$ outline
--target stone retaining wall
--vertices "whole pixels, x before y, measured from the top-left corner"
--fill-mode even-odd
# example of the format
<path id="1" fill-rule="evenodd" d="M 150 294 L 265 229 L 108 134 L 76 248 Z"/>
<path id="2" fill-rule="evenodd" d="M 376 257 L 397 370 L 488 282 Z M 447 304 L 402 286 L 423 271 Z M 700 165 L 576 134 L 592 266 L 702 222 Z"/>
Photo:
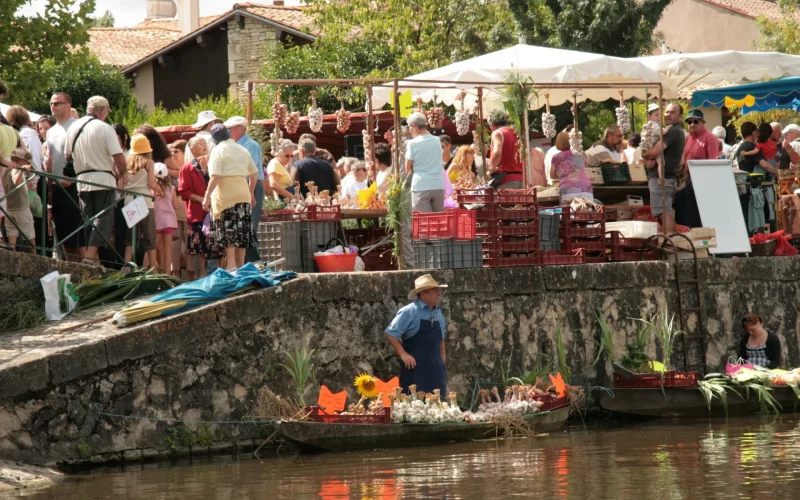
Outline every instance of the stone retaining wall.
<path id="1" fill-rule="evenodd" d="M 201 438 L 207 447 L 258 445 L 270 429 L 242 421 L 252 415 L 256 391 L 266 383 L 279 394 L 292 395 L 292 385 L 277 363 L 283 361 L 279 352 L 305 346 L 317 349 L 316 380 L 334 390 L 351 389 L 353 377 L 363 370 L 385 378 L 398 373 L 398 360 L 383 338 L 383 331 L 399 307 L 407 303 L 406 295 L 419 272 L 304 275 L 280 288 L 256 291 L 183 314 L 120 330 L 106 323 L 75 335 L 74 342 L 47 351 L 22 353 L 18 359 L 0 363 L 0 457 L 40 462 L 135 460 L 180 452 L 183 444 Z M 633 320 L 667 307 L 676 312 L 675 266 L 662 262 L 534 268 L 480 269 L 434 272 L 436 279 L 449 285 L 441 303 L 448 321 L 448 387 L 468 399 L 475 379 L 498 381 L 502 363 L 510 362 L 512 376 L 546 356 L 555 357 L 555 321 L 560 325 L 568 346 L 573 385 L 609 385 L 610 363 L 593 364 L 600 335 L 594 311 L 600 307 L 609 317 L 618 356 L 638 328 Z M 740 332 L 738 318 L 748 310 L 763 314 L 767 328 L 780 336 L 787 365 L 800 365 L 798 322 L 800 257 L 704 261 L 700 267 L 706 323 L 706 361 L 710 370 L 719 370 L 734 352 Z M 687 338 L 690 366 L 702 366 L 698 338 Z M 207 421 L 209 425 L 178 424 L 172 420 Z M 690 334 L 696 330 L 697 316 L 689 317 Z M 680 346 L 674 356 L 675 365 L 683 365 Z M 316 400 L 316 390 L 309 390 L 307 400 Z"/>

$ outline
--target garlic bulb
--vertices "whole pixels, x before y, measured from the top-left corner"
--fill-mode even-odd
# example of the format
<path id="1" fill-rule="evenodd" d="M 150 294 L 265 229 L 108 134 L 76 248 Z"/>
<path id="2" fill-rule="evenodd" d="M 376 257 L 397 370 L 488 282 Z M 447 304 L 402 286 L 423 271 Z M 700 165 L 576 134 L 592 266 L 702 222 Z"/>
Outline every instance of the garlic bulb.
<path id="1" fill-rule="evenodd" d="M 444 111 L 438 107 L 434 107 L 429 110 L 426 113 L 428 124 L 431 129 L 436 129 L 441 128 L 444 118 Z"/>
<path id="2" fill-rule="evenodd" d="M 631 129 L 631 125 L 629 112 L 627 106 L 621 106 L 616 109 L 617 124 L 623 133 L 628 133 Z"/>
<path id="3" fill-rule="evenodd" d="M 556 118 L 553 114 L 544 112 L 542 115 L 542 121 L 543 135 L 548 138 L 552 139 L 557 135 L 556 126 Z"/>
<path id="4" fill-rule="evenodd" d="M 300 112 L 290 112 L 286 117 L 284 123 L 286 129 L 289 134 L 294 134 L 299 127 L 300 121 Z"/>
<path id="5" fill-rule="evenodd" d="M 337 119 L 337 130 L 342 133 L 345 133 L 350 127 L 351 121 L 350 117 L 351 113 L 343 108 L 337 110 L 335 114 Z"/>
<path id="6" fill-rule="evenodd" d="M 367 165 L 369 171 L 369 167 L 374 163 L 372 137 L 368 130 L 364 129 L 362 132 L 362 137 L 364 149 L 364 160 Z"/>
<path id="7" fill-rule="evenodd" d="M 660 127 L 656 122 L 648 121 L 643 127 L 641 141 L 640 146 L 643 153 L 654 147 L 659 140 L 658 134 L 659 136 Z"/>
<path id="8" fill-rule="evenodd" d="M 280 141 L 282 137 L 282 133 L 276 120 L 273 133 L 270 134 L 270 140 L 271 154 L 276 157 L 280 152 Z"/>
<path id="9" fill-rule="evenodd" d="M 459 136 L 464 136 L 468 134 L 470 126 L 470 117 L 469 113 L 462 108 L 462 109 L 455 113 L 455 120 L 456 130 Z"/>
<path id="10" fill-rule="evenodd" d="M 281 104 L 280 101 L 275 102 L 272 107 L 273 118 L 276 124 L 283 124 L 285 120 L 288 113 L 288 109 L 285 104 Z"/>
<path id="11" fill-rule="evenodd" d="M 569 134 L 569 139 L 571 152 L 575 155 L 583 155 L 582 137 L 582 133 L 577 128 L 573 128 Z"/>
<path id="12" fill-rule="evenodd" d="M 314 133 L 318 133 L 321 131 L 323 123 L 323 111 L 317 106 L 317 102 L 315 92 L 312 92 L 312 96 L 311 98 L 312 104 L 308 112 L 308 118 L 310 131 Z"/>

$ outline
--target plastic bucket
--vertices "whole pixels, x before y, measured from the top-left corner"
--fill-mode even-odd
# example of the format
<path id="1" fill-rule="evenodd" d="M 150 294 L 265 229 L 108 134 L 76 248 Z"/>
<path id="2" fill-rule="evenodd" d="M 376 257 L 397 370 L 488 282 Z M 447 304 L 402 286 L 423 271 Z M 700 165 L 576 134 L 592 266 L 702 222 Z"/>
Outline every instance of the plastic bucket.
<path id="1" fill-rule="evenodd" d="M 335 272 L 352 272 L 354 271 L 357 254 L 353 253 L 347 254 L 334 255 L 336 254 L 313 256 L 320 272 L 324 273 Z"/>

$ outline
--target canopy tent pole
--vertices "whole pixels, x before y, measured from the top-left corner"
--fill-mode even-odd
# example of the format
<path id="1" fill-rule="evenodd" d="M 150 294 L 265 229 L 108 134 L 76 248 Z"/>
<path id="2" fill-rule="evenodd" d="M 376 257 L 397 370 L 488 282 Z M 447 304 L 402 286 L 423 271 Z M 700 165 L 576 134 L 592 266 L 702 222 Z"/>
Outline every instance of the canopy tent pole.
<path id="1" fill-rule="evenodd" d="M 371 175 L 375 167 L 374 164 L 374 123 L 373 119 L 372 90 L 372 85 L 366 85 L 367 97 L 367 128 L 369 132 L 368 137 L 368 145 L 372 150 L 373 156 L 369 158 L 367 156 L 367 151 L 364 152 L 364 158 L 368 171 Z"/>
<path id="2" fill-rule="evenodd" d="M 661 188 L 661 200 L 662 214 L 666 213 L 665 200 L 665 175 L 664 168 L 665 170 L 663 132 L 659 135 L 660 152 L 659 155 L 660 160 L 660 165 L 658 169 L 659 175 L 659 181 Z M 659 83 L 658 90 L 659 93 L 658 98 L 658 102 L 660 113 L 660 122 L 659 122 L 662 132 L 664 129 L 664 120 L 663 97 L 663 88 Z M 665 235 L 667 230 L 661 225 Z M 678 272 L 676 268 L 676 273 Z"/>
<path id="3" fill-rule="evenodd" d="M 394 127 L 394 137 L 393 160 L 394 165 L 393 173 L 396 177 L 400 175 L 400 146 L 401 142 L 400 111 L 400 100 L 398 90 L 398 81 L 394 79 L 393 88 Z"/>
<path id="4" fill-rule="evenodd" d="M 246 120 L 248 125 L 250 125 L 252 121 L 253 107 L 253 94 L 254 84 L 250 81 L 246 81 L 247 95 L 247 107 Z"/>
<path id="5" fill-rule="evenodd" d="M 523 184 L 525 188 L 533 187 L 533 175 L 530 151 L 531 149 L 530 144 L 529 129 L 528 110 L 529 104 L 526 98 L 522 119 L 522 129 L 523 134 L 522 143 L 524 149 L 522 158 L 524 162 L 523 177 Z M 522 96 L 525 97 L 525 87 L 520 84 L 520 91 Z"/>
<path id="6" fill-rule="evenodd" d="M 483 88 L 479 86 L 477 89 L 477 98 L 478 114 L 480 128 L 476 127 L 478 134 L 478 140 L 480 149 L 481 163 L 481 167 L 479 174 L 482 179 L 485 179 L 488 168 L 485 155 L 486 149 L 484 141 L 483 126 L 484 128 L 483 105 Z"/>

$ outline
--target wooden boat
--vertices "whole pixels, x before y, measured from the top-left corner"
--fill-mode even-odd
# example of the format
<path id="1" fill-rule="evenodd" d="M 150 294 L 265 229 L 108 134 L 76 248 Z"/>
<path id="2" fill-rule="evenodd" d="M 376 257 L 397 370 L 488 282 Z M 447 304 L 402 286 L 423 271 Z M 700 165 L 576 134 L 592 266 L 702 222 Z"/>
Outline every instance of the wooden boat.
<path id="1" fill-rule="evenodd" d="M 592 397 L 599 407 L 610 412 L 647 417 L 693 417 L 726 416 L 725 409 L 719 400 L 712 401 L 710 412 L 706 401 L 698 388 L 677 388 L 644 388 L 616 388 L 609 390 L 596 388 L 592 390 Z M 761 411 L 758 395 L 753 391 L 747 394 L 744 388 L 737 389 L 741 397 L 729 392 L 727 397 L 728 415 L 752 415 Z M 797 411 L 800 401 L 791 387 L 775 387 L 771 393 L 780 405 L 782 413 Z"/>
<path id="2" fill-rule="evenodd" d="M 305 451 L 347 451 L 382 448 L 405 447 L 461 442 L 496 437 L 496 427 L 490 423 L 424 424 L 366 424 L 326 423 L 288 420 L 279 422 L 278 429 L 281 436 Z M 570 413 L 570 407 L 566 406 L 550 411 L 544 411 L 526 417 L 526 421 L 535 432 L 550 432 L 564 427 Z"/>

